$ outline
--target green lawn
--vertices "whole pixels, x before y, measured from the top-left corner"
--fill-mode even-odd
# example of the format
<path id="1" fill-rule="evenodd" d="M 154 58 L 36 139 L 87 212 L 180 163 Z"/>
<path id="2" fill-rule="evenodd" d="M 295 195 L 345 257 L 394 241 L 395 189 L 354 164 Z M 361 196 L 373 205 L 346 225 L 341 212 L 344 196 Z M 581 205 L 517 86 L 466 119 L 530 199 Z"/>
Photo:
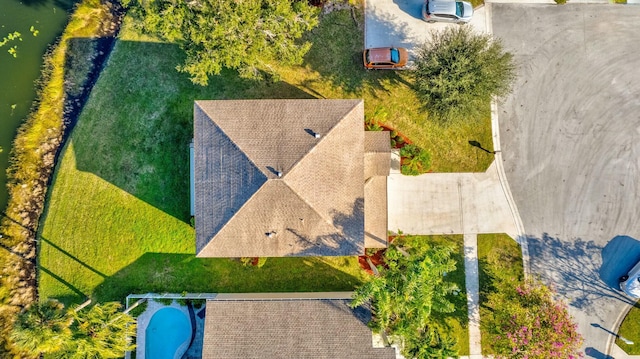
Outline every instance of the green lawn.
<path id="1" fill-rule="evenodd" d="M 184 74 L 176 73 L 174 66 L 182 61 L 181 51 L 175 46 L 140 35 L 125 26 L 110 58 L 60 158 L 48 199 L 47 207 L 39 235 L 39 289 L 41 298 L 54 297 L 67 303 L 82 301 L 87 295 L 98 301 L 121 300 L 129 293 L 154 292 L 231 292 L 351 290 L 366 277 L 353 258 L 291 258 L 269 259 L 263 268 L 248 268 L 231 259 L 195 259 L 195 234 L 189 223 L 189 180 L 188 145 L 192 137 L 193 100 L 199 99 L 282 98 L 364 98 L 366 114 L 373 114 L 377 106 L 384 106 L 388 114 L 386 121 L 432 152 L 434 170 L 440 171 L 483 171 L 493 159 L 467 143 L 475 140 L 490 148 L 491 136 L 489 123 L 445 126 L 428 122 L 410 89 L 407 73 L 385 71 L 367 72 L 361 66 L 362 32 L 347 11 L 338 11 L 324 17 L 319 28 L 308 36 L 315 43 L 303 66 L 277 68 L 281 81 L 259 82 L 239 78 L 233 71 L 227 71 L 211 79 L 209 87 L 193 86 Z"/>
<path id="2" fill-rule="evenodd" d="M 628 354 L 633 355 L 640 355 L 640 304 L 636 303 L 629 312 L 622 323 L 618 331 L 619 335 L 635 343 L 631 345 L 625 343 L 618 338 L 615 343 Z"/>
<path id="3" fill-rule="evenodd" d="M 478 239 L 479 283 L 480 289 L 480 307 L 481 329 L 481 344 L 483 351 L 483 355 L 491 355 L 489 339 L 486 333 L 486 329 L 482 324 L 482 318 L 490 314 L 489 309 L 482 305 L 487 299 L 488 294 L 496 290 L 493 283 L 500 278 L 514 278 L 519 281 L 522 281 L 524 277 L 523 271 L 521 250 L 519 244 L 513 239 L 505 234 L 479 234 Z M 496 262 L 500 262 L 500 267 L 496 266 Z"/>

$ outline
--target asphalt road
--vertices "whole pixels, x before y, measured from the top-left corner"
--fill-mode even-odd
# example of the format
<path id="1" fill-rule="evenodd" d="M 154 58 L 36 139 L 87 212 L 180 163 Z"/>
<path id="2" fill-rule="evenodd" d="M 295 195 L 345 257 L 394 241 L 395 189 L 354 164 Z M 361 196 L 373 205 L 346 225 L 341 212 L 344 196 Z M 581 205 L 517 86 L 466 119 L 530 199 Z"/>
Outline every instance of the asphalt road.
<path id="1" fill-rule="evenodd" d="M 584 337 L 588 357 L 604 357 L 607 342 L 612 336 L 609 332 L 622 311 L 633 302 L 617 290 L 617 278 L 625 273 L 640 257 L 640 58 L 640 7 L 599 4 L 538 5 L 493 3 L 491 7 L 493 32 L 515 56 L 519 66 L 519 77 L 512 94 L 499 105 L 500 132 L 505 171 L 528 238 L 532 270 L 553 286 L 568 303 Z"/>

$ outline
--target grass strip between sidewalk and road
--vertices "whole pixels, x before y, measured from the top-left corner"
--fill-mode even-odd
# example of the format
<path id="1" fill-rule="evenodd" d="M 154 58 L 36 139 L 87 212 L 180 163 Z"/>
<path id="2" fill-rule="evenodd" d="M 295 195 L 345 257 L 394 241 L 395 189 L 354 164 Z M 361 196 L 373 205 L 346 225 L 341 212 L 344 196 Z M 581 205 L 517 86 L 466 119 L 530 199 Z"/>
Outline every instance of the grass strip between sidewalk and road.
<path id="1" fill-rule="evenodd" d="M 496 290 L 496 288 L 493 283 L 501 278 L 515 278 L 517 283 L 524 281 L 524 275 L 521 250 L 519 244 L 509 236 L 505 234 L 478 234 L 478 250 L 479 272 L 481 337 L 482 355 L 491 355 L 495 354 L 490 349 L 489 336 L 482 324 L 482 318 L 490 315 L 489 309 L 483 304 L 487 302 L 488 295 Z M 493 264 L 498 260 L 502 261 L 500 267 Z"/>

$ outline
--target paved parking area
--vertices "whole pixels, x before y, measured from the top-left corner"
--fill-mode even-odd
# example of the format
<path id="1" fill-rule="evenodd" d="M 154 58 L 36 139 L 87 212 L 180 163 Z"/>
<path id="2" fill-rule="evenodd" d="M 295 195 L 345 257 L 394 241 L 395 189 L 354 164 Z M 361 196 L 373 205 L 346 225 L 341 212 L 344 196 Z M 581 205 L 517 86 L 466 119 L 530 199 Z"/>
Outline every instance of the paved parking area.
<path id="1" fill-rule="evenodd" d="M 614 338 L 607 330 L 614 330 L 619 315 L 632 301 L 617 290 L 617 278 L 627 270 L 626 264 L 640 259 L 640 222 L 637 215 L 640 202 L 640 66 L 640 7 L 608 4 L 568 4 L 564 6 L 536 4 L 493 4 L 491 6 L 493 32 L 515 56 L 519 66 L 519 76 L 512 95 L 499 105 L 500 138 L 506 174 L 528 238 L 532 270 L 552 284 L 569 304 L 584 337 L 587 357 L 605 357 L 610 348 L 607 344 Z"/>
<path id="2" fill-rule="evenodd" d="M 422 20 L 421 15 L 423 0 L 365 0 L 365 48 L 394 46 L 407 48 L 412 54 L 415 47 L 430 38 L 432 31 L 439 31 L 449 26 L 461 26 L 454 24 L 439 23 L 429 24 Z M 482 32 L 486 32 L 485 7 L 475 9 L 471 23 L 463 26 L 472 26 Z"/>

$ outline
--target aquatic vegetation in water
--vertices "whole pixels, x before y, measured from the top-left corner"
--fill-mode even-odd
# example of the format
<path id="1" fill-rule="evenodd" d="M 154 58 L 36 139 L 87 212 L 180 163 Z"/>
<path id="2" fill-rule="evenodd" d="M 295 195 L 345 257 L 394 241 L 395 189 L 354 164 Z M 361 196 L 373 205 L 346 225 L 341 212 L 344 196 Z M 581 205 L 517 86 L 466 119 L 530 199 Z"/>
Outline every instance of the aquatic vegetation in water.
<path id="1" fill-rule="evenodd" d="M 39 30 L 35 29 L 33 25 L 32 25 L 29 30 L 33 35 L 34 37 L 38 35 L 39 34 Z"/>
<path id="2" fill-rule="evenodd" d="M 11 47 L 8 51 L 8 53 L 10 53 L 15 59 L 17 56 L 17 46 L 15 46 Z"/>
<path id="3" fill-rule="evenodd" d="M 4 46 L 13 41 L 22 41 L 22 37 L 20 32 L 16 31 L 13 31 L 15 32 L 10 33 L 1 40 L 0 41 L 0 47 Z M 17 45 L 13 45 L 8 51 L 8 53 L 12 55 L 15 59 L 17 56 Z"/>

